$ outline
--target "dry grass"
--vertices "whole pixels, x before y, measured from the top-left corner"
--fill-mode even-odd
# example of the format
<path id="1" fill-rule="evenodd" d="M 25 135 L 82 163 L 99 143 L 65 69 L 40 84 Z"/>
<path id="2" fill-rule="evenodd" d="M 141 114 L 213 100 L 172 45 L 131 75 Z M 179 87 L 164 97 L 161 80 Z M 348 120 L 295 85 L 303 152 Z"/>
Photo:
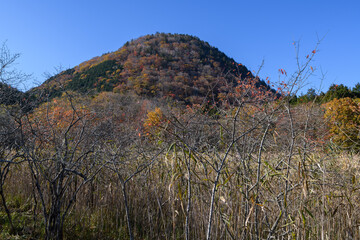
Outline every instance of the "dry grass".
<path id="1" fill-rule="evenodd" d="M 284 160 L 285 155 L 266 153 L 263 158 L 259 187 L 256 192 L 256 155 L 244 160 L 232 156 L 222 174 L 216 197 L 214 224 L 212 235 L 214 239 L 266 239 L 280 215 L 279 222 L 273 230 L 271 239 L 360 239 L 359 225 L 360 221 L 360 183 L 360 156 L 347 154 L 322 154 L 314 153 L 306 156 L 305 166 L 298 155 L 293 155 L 288 177 L 286 178 L 287 169 Z M 177 154 L 177 159 L 173 156 L 162 156 L 157 163 L 129 183 L 128 190 L 130 213 L 136 239 L 183 239 L 187 200 L 187 176 L 181 154 Z M 80 193 L 65 226 L 65 239 L 127 239 L 125 212 L 120 187 L 112 173 L 105 170 Z M 5 192 L 17 227 L 23 236 L 41 236 L 41 218 L 39 206 L 34 199 L 30 176 L 25 166 L 14 168 L 7 181 Z M 204 239 L 208 221 L 210 194 L 214 173 L 204 162 L 194 161 L 192 167 L 192 192 L 190 218 L 190 239 Z M 2 236 L 6 235 L 6 219 L 2 213 L 3 219 Z M 248 172 L 245 177 L 242 167 L 242 161 L 246 161 Z M 288 190 L 285 198 L 286 181 L 288 184 Z"/>

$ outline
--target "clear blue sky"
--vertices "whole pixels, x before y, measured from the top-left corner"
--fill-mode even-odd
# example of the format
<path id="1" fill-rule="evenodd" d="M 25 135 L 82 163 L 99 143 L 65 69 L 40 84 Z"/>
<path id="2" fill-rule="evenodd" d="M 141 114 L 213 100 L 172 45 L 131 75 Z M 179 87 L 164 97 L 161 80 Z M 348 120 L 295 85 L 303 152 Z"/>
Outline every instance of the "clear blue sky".
<path id="1" fill-rule="evenodd" d="M 290 72 L 294 70 L 295 63 L 295 53 L 292 43 L 300 40 L 300 58 L 311 52 L 317 41 L 317 37 L 325 37 L 319 47 L 313 66 L 321 69 L 327 74 L 322 89 L 327 90 L 331 83 L 343 84 L 352 87 L 360 81 L 359 73 L 360 67 L 360 2 L 356 0 L 342 1 L 324 0 L 249 1 L 236 0 L 232 1 L 173 0 L 159 1 L 84 0 L 45 0 L 0 0 L 0 42 L 7 40 L 7 45 L 13 53 L 21 53 L 17 68 L 27 73 L 32 73 L 34 80 L 41 83 L 45 80 L 43 72 L 54 72 L 54 67 L 61 65 L 67 68 L 73 67 L 86 60 L 104 53 L 117 50 L 127 41 L 144 35 L 158 32 L 173 33 L 183 33 L 198 36 L 252 70 L 257 70 L 264 59 L 265 64 L 259 75 L 263 78 L 269 77 L 273 81 L 278 80 L 278 69 L 282 68 Z M 320 86 L 319 74 L 310 79 L 306 88 Z M 29 82 L 27 88 L 35 86 Z"/>

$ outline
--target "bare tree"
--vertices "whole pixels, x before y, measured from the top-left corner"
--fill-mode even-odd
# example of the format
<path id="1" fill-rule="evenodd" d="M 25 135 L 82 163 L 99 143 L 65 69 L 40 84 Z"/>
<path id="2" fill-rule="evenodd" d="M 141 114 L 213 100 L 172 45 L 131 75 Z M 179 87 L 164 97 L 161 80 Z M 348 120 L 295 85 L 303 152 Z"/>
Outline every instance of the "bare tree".
<path id="1" fill-rule="evenodd" d="M 35 183 L 36 191 L 41 203 L 45 226 L 45 235 L 46 239 L 62 239 L 64 223 L 65 219 L 75 202 L 78 192 L 98 174 L 104 165 L 100 158 L 99 152 L 98 137 L 95 133 L 96 128 L 91 125 L 91 113 L 83 109 L 79 109 L 72 96 L 69 93 L 65 98 L 65 105 L 64 109 L 59 109 L 54 101 L 46 103 L 40 108 L 45 112 L 40 111 L 40 115 L 30 114 L 23 121 L 23 134 L 24 142 L 22 150 Z"/>
<path id="2" fill-rule="evenodd" d="M 21 142 L 19 125 L 16 122 L 23 113 L 22 104 L 23 93 L 12 86 L 19 86 L 19 84 L 28 79 L 30 75 L 25 74 L 17 70 L 14 66 L 21 54 L 12 54 L 8 48 L 5 41 L 3 42 L 0 48 L 0 105 L 1 103 L 0 112 L 0 194 L 3 206 L 7 215 L 12 232 L 15 233 L 16 229 L 12 221 L 11 213 L 6 201 L 4 186 L 8 175 L 13 164 L 18 164 L 22 162 L 22 157 L 18 151 Z"/>
<path id="3" fill-rule="evenodd" d="M 0 48 L 0 82 L 3 84 L 10 85 L 14 87 L 19 87 L 20 84 L 27 80 L 29 80 L 30 75 L 24 73 L 16 69 L 14 66 L 20 55 L 19 53 L 12 54 L 7 46 L 6 42 L 3 42 L 1 47 Z"/>

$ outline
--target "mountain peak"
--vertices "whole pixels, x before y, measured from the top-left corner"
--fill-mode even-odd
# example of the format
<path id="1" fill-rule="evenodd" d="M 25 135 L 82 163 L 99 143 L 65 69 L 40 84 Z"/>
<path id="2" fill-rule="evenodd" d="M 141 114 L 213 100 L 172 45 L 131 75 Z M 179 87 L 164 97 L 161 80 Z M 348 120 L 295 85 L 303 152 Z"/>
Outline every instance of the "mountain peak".
<path id="1" fill-rule="evenodd" d="M 173 34 L 158 33 L 150 35 L 146 35 L 125 43 L 120 49 L 86 61 L 47 80 L 40 88 L 50 89 L 53 94 L 59 94 L 63 89 L 84 92 L 93 92 L 110 91 L 122 93 L 130 91 L 142 96 L 157 97 L 168 97 L 189 103 L 198 103 L 211 93 L 213 98 L 217 99 L 219 93 L 223 91 L 226 84 L 235 84 L 239 79 L 254 78 L 246 67 L 230 58 L 216 48 L 194 36 L 182 34 Z"/>

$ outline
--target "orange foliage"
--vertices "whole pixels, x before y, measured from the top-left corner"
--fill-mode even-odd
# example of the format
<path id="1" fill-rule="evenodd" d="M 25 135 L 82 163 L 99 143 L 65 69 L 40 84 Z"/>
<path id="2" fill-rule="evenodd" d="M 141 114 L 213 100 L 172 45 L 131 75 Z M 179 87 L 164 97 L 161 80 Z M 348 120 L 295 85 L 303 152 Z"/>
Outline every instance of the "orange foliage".
<path id="1" fill-rule="evenodd" d="M 75 133 L 80 131 L 78 130 L 84 125 L 86 121 L 93 117 L 88 108 L 75 100 L 71 101 L 65 97 L 61 98 L 54 99 L 50 102 L 45 103 L 41 105 L 30 114 L 28 119 L 24 123 L 24 127 L 27 133 L 35 138 L 34 141 L 38 142 L 47 143 L 51 141 L 60 136 L 69 135 L 67 136 L 78 135 Z M 34 133 L 36 134 L 29 134 Z"/>

